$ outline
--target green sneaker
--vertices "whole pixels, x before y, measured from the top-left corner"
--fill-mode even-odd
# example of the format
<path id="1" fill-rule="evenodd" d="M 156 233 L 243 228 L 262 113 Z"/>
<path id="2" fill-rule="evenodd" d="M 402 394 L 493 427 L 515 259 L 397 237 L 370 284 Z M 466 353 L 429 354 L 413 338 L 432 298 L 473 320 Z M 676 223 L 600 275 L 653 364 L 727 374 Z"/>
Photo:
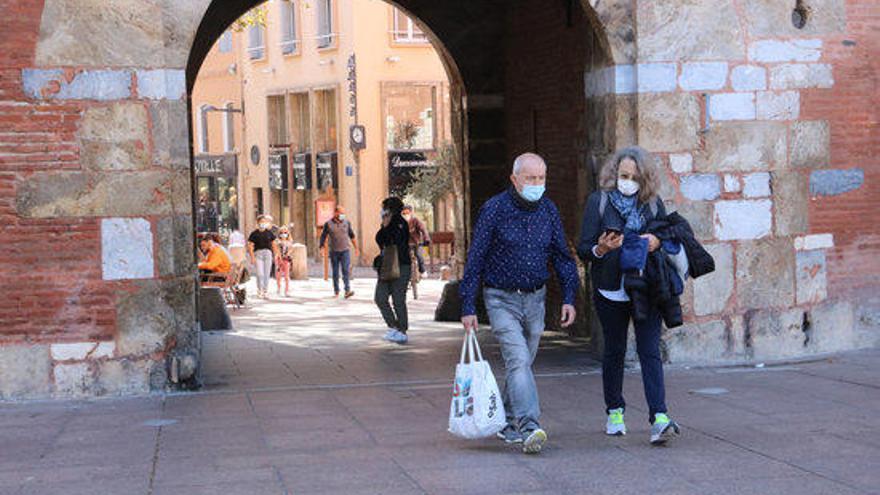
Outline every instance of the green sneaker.
<path id="1" fill-rule="evenodd" d="M 527 454 L 536 454 L 540 453 L 547 439 L 547 434 L 543 429 L 538 428 L 531 430 L 523 431 L 523 452 Z"/>
<path id="2" fill-rule="evenodd" d="M 656 445 L 662 445 L 672 438 L 678 436 L 680 433 L 680 427 L 664 413 L 656 413 L 654 422 L 651 429 L 651 444 Z"/>
<path id="3" fill-rule="evenodd" d="M 626 427 L 624 421 L 624 412 L 623 408 L 609 410 L 606 426 L 606 434 L 613 436 L 622 436 L 626 434 Z"/>

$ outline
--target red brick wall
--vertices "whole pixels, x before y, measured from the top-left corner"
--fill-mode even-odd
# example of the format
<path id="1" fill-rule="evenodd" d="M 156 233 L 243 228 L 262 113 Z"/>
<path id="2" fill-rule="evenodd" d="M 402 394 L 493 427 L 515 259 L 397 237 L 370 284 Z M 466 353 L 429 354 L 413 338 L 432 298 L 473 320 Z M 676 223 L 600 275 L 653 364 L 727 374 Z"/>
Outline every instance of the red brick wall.
<path id="1" fill-rule="evenodd" d="M 15 212 L 16 182 L 35 171 L 79 169 L 75 134 L 82 108 L 80 104 L 37 103 L 26 99 L 22 91 L 21 69 L 33 65 L 43 4 L 41 0 L 18 1 L 0 0 L 0 9 L 6 18 L 14 18 L 16 22 L 6 22 L 0 40 L 0 275 L 0 344 L 21 341 L 104 339 L 113 335 L 115 324 L 113 292 L 102 280 L 99 219 L 22 219 Z"/>
<path id="2" fill-rule="evenodd" d="M 846 4 L 847 34 L 825 39 L 823 59 L 832 65 L 835 84 L 832 89 L 802 91 L 802 120 L 824 119 L 829 121 L 831 134 L 831 168 L 861 168 L 866 175 L 862 188 L 837 196 L 818 196 L 811 200 L 809 215 L 811 233 L 834 233 L 835 247 L 827 252 L 829 297 L 845 297 L 848 292 L 880 286 L 880 185 L 880 34 L 880 4 L 875 0 L 848 0 Z"/>

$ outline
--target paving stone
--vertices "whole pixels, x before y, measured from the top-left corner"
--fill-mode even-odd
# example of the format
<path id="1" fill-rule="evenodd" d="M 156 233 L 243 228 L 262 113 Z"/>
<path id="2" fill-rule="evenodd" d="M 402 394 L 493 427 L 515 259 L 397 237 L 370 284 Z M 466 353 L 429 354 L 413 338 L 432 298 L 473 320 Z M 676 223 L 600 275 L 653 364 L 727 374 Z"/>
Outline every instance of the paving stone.
<path id="1" fill-rule="evenodd" d="M 639 144 L 644 147 L 655 152 L 664 151 L 682 151 L 696 148 L 699 143 L 699 124 L 700 108 L 699 101 L 695 95 L 679 93 L 669 93 L 667 94 L 646 94 L 638 96 L 639 117 L 638 124 Z M 671 121 L 677 122 L 677 126 L 668 126 Z"/>
<path id="2" fill-rule="evenodd" d="M 791 132 L 790 155 L 791 165 L 795 167 L 811 167 L 815 168 L 826 167 L 830 164 L 830 129 L 827 121 L 800 121 L 792 123 Z"/>
<path id="3" fill-rule="evenodd" d="M 797 304 L 807 304 L 819 302 L 823 300 L 827 297 L 827 276 L 826 259 L 824 251 L 818 250 L 813 251 L 799 251 L 796 255 L 796 285 L 797 289 L 796 300 Z"/>
<path id="4" fill-rule="evenodd" d="M 51 372 L 49 346 L 43 345 L 27 344 L 29 345 L 10 345 L 0 346 L 0 399 L 36 398 L 48 396 L 50 392 L 50 376 Z"/>
<path id="5" fill-rule="evenodd" d="M 763 122 L 722 122 L 713 125 L 705 138 L 705 151 L 695 155 L 694 167 L 697 172 L 742 171 L 770 170 L 786 166 L 786 140 L 787 128 L 783 123 Z"/>
<path id="6" fill-rule="evenodd" d="M 704 246 L 715 261 L 715 271 L 694 280 L 694 311 L 696 315 L 701 316 L 720 313 L 726 308 L 729 299 L 732 294 L 734 285 L 733 258 L 733 251 L 731 245 L 726 243 L 708 244 Z"/>
<path id="7" fill-rule="evenodd" d="M 790 306 L 794 304 L 795 294 L 795 253 L 790 238 L 769 238 L 755 241 L 745 241 L 738 243 L 736 250 L 736 294 L 738 306 L 744 309 L 754 309 L 775 306 Z"/>
<path id="8" fill-rule="evenodd" d="M 737 60 L 745 58 L 746 52 L 740 25 L 735 5 L 732 0 L 723 0 L 714 2 L 637 2 L 638 34 L 638 59 L 653 61 L 686 60 Z M 700 22 L 701 19 L 726 19 L 734 22 Z"/>

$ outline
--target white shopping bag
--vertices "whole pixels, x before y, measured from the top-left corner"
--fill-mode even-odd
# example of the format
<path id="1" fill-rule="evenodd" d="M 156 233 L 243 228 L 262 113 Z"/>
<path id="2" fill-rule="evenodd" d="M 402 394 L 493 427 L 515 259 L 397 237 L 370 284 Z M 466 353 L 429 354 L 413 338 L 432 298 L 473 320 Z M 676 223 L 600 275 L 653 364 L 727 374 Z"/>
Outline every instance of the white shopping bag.
<path id="1" fill-rule="evenodd" d="M 488 362 L 483 360 L 474 330 L 466 333 L 462 348 L 460 362 L 457 364 L 449 417 L 449 431 L 456 436 L 469 439 L 483 438 L 494 435 L 505 427 L 506 421 L 504 406 L 499 389 Z"/>

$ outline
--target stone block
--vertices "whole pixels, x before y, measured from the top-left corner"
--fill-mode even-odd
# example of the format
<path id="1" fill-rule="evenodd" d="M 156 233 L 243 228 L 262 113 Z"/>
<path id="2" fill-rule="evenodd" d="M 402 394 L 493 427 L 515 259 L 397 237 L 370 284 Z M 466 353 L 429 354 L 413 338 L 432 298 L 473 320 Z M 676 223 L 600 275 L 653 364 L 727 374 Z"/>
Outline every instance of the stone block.
<path id="1" fill-rule="evenodd" d="M 826 299 L 827 295 L 827 278 L 826 259 L 824 251 L 818 250 L 812 251 L 798 251 L 796 254 L 796 300 L 797 304 L 807 304 L 816 303 Z"/>
<path id="2" fill-rule="evenodd" d="M 88 66 L 161 66 L 165 63 L 163 49 L 164 30 L 161 13 L 162 7 L 161 2 L 154 0 L 143 1 L 123 0 L 108 2 L 97 0 L 46 0 L 40 27 L 40 36 L 36 51 L 36 61 L 38 65 Z"/>
<path id="3" fill-rule="evenodd" d="M 674 153 L 669 156 L 670 167 L 672 171 L 678 174 L 690 173 L 693 169 L 693 156 L 689 153 Z"/>
<path id="4" fill-rule="evenodd" d="M 180 214 L 191 212 L 191 199 L 185 199 L 191 183 L 188 171 L 175 172 L 152 170 L 122 173 L 112 173 L 56 172 L 36 173 L 17 183 L 16 209 L 21 216 L 33 218 L 82 217 L 121 217 L 171 214 L 175 209 Z M 172 197 L 177 197 L 177 202 L 172 204 Z"/>
<path id="5" fill-rule="evenodd" d="M 743 195 L 747 198 L 769 197 L 771 195 L 770 178 L 770 174 L 766 172 L 760 172 L 749 174 L 744 176 L 743 180 L 744 184 L 743 191 Z"/>
<path id="6" fill-rule="evenodd" d="M 667 92 L 676 90 L 676 73 L 677 69 L 675 63 L 647 63 L 637 65 L 637 89 L 639 93 Z"/>
<path id="7" fill-rule="evenodd" d="M 160 277 L 179 276 L 192 273 L 195 269 L 193 257 L 193 250 L 194 242 L 192 228 L 192 218 L 187 215 L 162 217 L 156 222 L 157 242 L 158 251 L 156 257 Z"/>
<path id="8" fill-rule="evenodd" d="M 697 316 L 703 316 L 713 314 L 722 313 L 726 307 L 734 288 L 733 257 L 733 251 L 731 245 L 726 243 L 710 244 L 705 245 L 706 250 L 710 253 L 715 261 L 715 271 L 694 280 L 694 311 Z"/>
<path id="9" fill-rule="evenodd" d="M 744 317 L 747 348 L 750 357 L 757 361 L 772 360 L 801 356 L 807 351 L 806 344 L 808 337 L 804 327 L 804 310 L 796 308 L 782 310 L 774 309 L 754 310 L 746 312 Z"/>
<path id="10" fill-rule="evenodd" d="M 785 238 L 772 238 L 755 241 L 745 241 L 738 244 L 736 251 L 736 291 L 738 306 L 743 309 L 755 309 L 776 306 L 790 306 L 794 304 L 795 295 L 794 268 L 794 251 L 790 240 Z"/>
<path id="11" fill-rule="evenodd" d="M 204 17 L 211 0 L 190 0 L 183 2 L 176 0 L 158 0 L 162 6 L 162 22 L 164 34 L 163 39 L 165 62 L 166 67 L 184 68 L 187 64 L 197 30 Z"/>
<path id="12" fill-rule="evenodd" d="M 739 177 L 735 175 L 729 174 L 725 174 L 723 179 L 724 187 L 724 192 L 731 193 L 736 193 L 741 191 L 742 185 Z"/>
<path id="13" fill-rule="evenodd" d="M 734 68 L 731 74 L 731 84 L 734 91 L 742 92 L 743 91 L 756 91 L 765 90 L 767 86 L 767 76 L 766 71 L 763 67 L 751 65 L 741 65 Z"/>
<path id="14" fill-rule="evenodd" d="M 709 90 L 718 90 L 724 87 L 727 81 L 728 65 L 726 62 L 695 62 L 693 63 L 684 63 L 679 78 L 679 86 L 686 91 Z"/>
<path id="15" fill-rule="evenodd" d="M 688 324 L 672 329 L 668 329 L 664 335 L 663 343 L 666 349 L 668 362 L 676 364 L 683 363 L 695 364 L 706 363 L 715 363 L 726 359 L 729 347 L 727 326 L 724 321 L 717 320 L 708 322 Z"/>
<path id="16" fill-rule="evenodd" d="M 102 264 L 103 280 L 118 280 L 150 278 L 154 277 L 153 236 L 150 223 L 147 219 L 135 218 L 110 218 L 101 220 Z"/>
<path id="17" fill-rule="evenodd" d="M 108 361 L 99 365 L 97 376 L 96 389 L 97 395 L 133 395 L 150 393 L 150 374 L 151 368 L 154 363 L 151 359 L 139 360 L 122 359 Z"/>
<path id="18" fill-rule="evenodd" d="M 794 239 L 794 245 L 796 250 L 811 250 L 832 248 L 834 245 L 833 234 L 828 233 L 826 234 L 815 234 L 798 237 Z"/>
<path id="19" fill-rule="evenodd" d="M 752 42 L 749 46 L 749 60 L 764 63 L 797 62 L 815 62 L 820 59 L 822 51 L 822 41 L 818 39 L 793 39 L 791 40 L 760 40 Z"/>
<path id="20" fill-rule="evenodd" d="M 666 2 L 639 0 L 637 4 L 638 34 L 637 44 L 639 60 L 658 61 L 683 60 L 736 60 L 745 58 L 746 50 L 734 0 L 687 2 Z"/>
<path id="21" fill-rule="evenodd" d="M 84 111 L 78 134 L 81 148 L 80 161 L 83 167 L 95 170 L 135 170 L 147 168 L 150 164 L 147 147 L 149 142 L 147 110 L 142 104 L 132 103 L 123 103 L 102 107 L 90 107 Z"/>
<path id="22" fill-rule="evenodd" d="M 761 92 L 757 93 L 757 118 L 760 120 L 795 120 L 799 117 L 800 105 L 800 96 L 799 92 L 793 91 L 784 91 L 782 92 Z"/>
<path id="23" fill-rule="evenodd" d="M 174 69 L 157 69 L 153 70 L 136 70 L 138 97 L 157 100 L 180 100 L 186 95 L 186 88 L 185 71 Z"/>
<path id="24" fill-rule="evenodd" d="M 810 326 L 808 346 L 816 352 L 836 352 L 853 349 L 858 346 L 859 340 L 855 327 L 854 311 L 852 303 L 848 301 L 828 301 L 814 307 L 810 314 Z"/>
<path id="25" fill-rule="evenodd" d="M 664 94 L 656 94 L 638 95 L 638 141 L 640 145 L 655 152 L 689 150 L 697 147 L 699 143 L 700 115 L 700 105 L 698 99 L 695 95 L 683 93 L 668 93 Z M 668 124 L 675 121 L 674 126 Z"/>
<path id="26" fill-rule="evenodd" d="M 860 188 L 864 182 L 864 171 L 859 168 L 844 170 L 813 170 L 810 175 L 810 192 L 813 195 L 826 196 L 833 196 L 843 194 Z"/>
<path id="27" fill-rule="evenodd" d="M 827 121 L 800 121 L 792 123 L 791 130 L 790 157 L 792 167 L 827 167 L 830 163 L 830 129 Z"/>
<path id="28" fill-rule="evenodd" d="M 164 350 L 166 346 L 167 339 L 177 332 L 177 322 L 173 307 L 168 305 L 164 299 L 159 281 L 146 281 L 136 283 L 138 289 L 134 292 L 123 292 L 119 294 L 116 305 L 117 321 L 117 350 L 119 356 L 128 357 L 142 355 L 147 355 Z"/>
<path id="29" fill-rule="evenodd" d="M 744 14 L 744 18 L 748 33 L 754 38 L 763 37 L 798 37 L 824 35 L 835 33 L 842 33 L 846 27 L 846 0 L 812 0 L 804 3 L 809 7 L 810 13 L 807 24 L 800 30 L 792 24 L 792 11 L 795 3 L 776 0 L 744 0 L 741 4 Z"/>
<path id="30" fill-rule="evenodd" d="M 712 174 L 694 174 L 692 175 L 685 175 L 680 178 L 680 189 L 683 196 L 688 199 L 693 201 L 704 200 L 714 200 L 721 194 L 721 183 L 718 175 Z"/>
<path id="31" fill-rule="evenodd" d="M 659 187 L 657 192 L 660 198 L 662 198 L 667 201 L 675 198 L 677 194 L 677 186 L 673 176 L 664 168 L 657 168 L 657 174 L 659 181 Z"/>
<path id="32" fill-rule="evenodd" d="M 127 70 L 96 70 L 79 72 L 69 81 L 63 71 L 55 69 L 24 69 L 22 73 L 23 87 L 25 94 L 32 98 L 39 99 L 88 100 L 118 100 L 130 97 L 131 93 L 131 72 Z"/>
<path id="33" fill-rule="evenodd" d="M 115 342 L 78 342 L 76 343 L 61 343 L 51 344 L 50 349 L 51 356 L 53 360 L 58 361 L 96 359 L 112 356 L 115 349 Z"/>
<path id="34" fill-rule="evenodd" d="M 783 64 L 771 68 L 770 75 L 770 88 L 776 90 L 814 88 L 830 88 L 834 86 L 834 79 L 832 73 L 832 67 L 828 64 Z"/>
<path id="35" fill-rule="evenodd" d="M 781 236 L 796 235 L 806 233 L 808 226 L 809 194 L 807 177 L 796 171 L 777 171 L 772 173 L 772 189 L 776 220 L 776 235 Z"/>
<path id="36" fill-rule="evenodd" d="M 716 202 L 713 219 L 715 237 L 720 240 L 742 240 L 763 238 L 771 233 L 772 221 L 772 202 L 768 200 L 729 200 Z"/>
<path id="37" fill-rule="evenodd" d="M 756 116 L 755 95 L 752 93 L 722 93 L 711 95 L 709 101 L 709 111 L 711 119 L 717 121 L 740 120 L 754 120 Z"/>
<path id="38" fill-rule="evenodd" d="M 714 238 L 713 213 L 713 204 L 709 202 L 699 201 L 697 202 L 687 202 L 675 205 L 674 209 L 680 213 L 690 224 L 696 237 L 701 240 L 706 240 Z"/>
<path id="39" fill-rule="evenodd" d="M 80 397 L 92 394 L 92 388 L 94 384 L 95 378 L 89 363 L 77 363 L 73 364 L 56 364 L 54 367 L 55 389 L 56 395 L 66 397 Z"/>
<path id="40" fill-rule="evenodd" d="M 705 152 L 695 155 L 695 170 L 700 172 L 737 171 L 746 171 L 765 170 L 784 167 L 786 163 L 786 141 L 787 129 L 784 124 L 775 122 L 725 122 L 714 125 L 705 137 Z"/>
<path id="41" fill-rule="evenodd" d="M 51 376 L 50 354 L 48 346 L 44 345 L 26 344 L 28 345 L 10 345 L 0 346 L 0 398 L 5 399 L 37 398 L 49 396 L 51 390 L 50 380 Z"/>

